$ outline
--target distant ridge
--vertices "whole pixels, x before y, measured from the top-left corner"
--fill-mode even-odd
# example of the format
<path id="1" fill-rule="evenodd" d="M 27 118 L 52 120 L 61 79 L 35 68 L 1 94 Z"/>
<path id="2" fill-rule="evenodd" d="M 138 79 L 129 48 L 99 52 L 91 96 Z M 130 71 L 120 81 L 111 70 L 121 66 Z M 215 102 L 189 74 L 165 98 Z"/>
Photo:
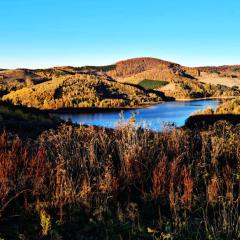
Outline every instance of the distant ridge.
<path id="1" fill-rule="evenodd" d="M 72 78 L 76 75 L 82 75 L 86 74 L 98 77 L 102 76 L 107 80 L 112 80 L 121 83 L 125 83 L 133 85 L 139 85 L 148 89 L 156 90 L 164 94 L 168 97 L 172 97 L 178 99 L 188 99 L 213 96 L 228 96 L 233 94 L 237 94 L 236 91 L 240 86 L 240 65 L 189 67 L 180 65 L 180 64 L 169 61 L 148 57 L 142 57 L 138 58 L 134 58 L 119 61 L 111 65 L 101 66 L 84 66 L 80 67 L 64 66 L 60 66 L 43 69 L 30 69 L 0 70 L 0 96 L 2 96 L 13 91 L 51 81 L 64 77 Z"/>
<path id="2" fill-rule="evenodd" d="M 179 64 L 169 61 L 156 58 L 146 57 L 140 57 L 138 58 L 132 58 L 124 60 L 123 60 L 116 62 L 116 65 L 134 64 L 143 64 L 147 66 L 155 66 L 161 64 L 167 65 L 172 64 L 180 65 Z"/>

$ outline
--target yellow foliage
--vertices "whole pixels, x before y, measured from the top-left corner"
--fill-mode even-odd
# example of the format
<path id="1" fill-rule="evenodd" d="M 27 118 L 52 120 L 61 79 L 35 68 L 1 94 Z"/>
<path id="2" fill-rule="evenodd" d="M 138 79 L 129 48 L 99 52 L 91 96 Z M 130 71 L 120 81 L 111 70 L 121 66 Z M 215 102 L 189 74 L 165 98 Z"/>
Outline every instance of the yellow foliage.
<path id="1" fill-rule="evenodd" d="M 143 89 L 138 88 L 135 86 L 120 83 L 112 80 L 105 76 L 86 74 L 78 74 L 73 76 L 69 75 L 62 77 L 53 78 L 52 80 L 30 87 L 26 87 L 8 94 L 3 97 L 3 100 L 9 100 L 15 104 L 20 104 L 25 106 L 43 109 L 52 109 L 69 108 L 67 107 L 76 108 L 98 107 L 105 108 L 115 108 L 128 107 L 133 105 L 138 106 L 148 102 L 159 102 L 162 100 L 158 95 L 151 93 L 151 95 Z"/>
<path id="2" fill-rule="evenodd" d="M 43 209 L 41 209 L 40 212 L 40 217 L 42 229 L 42 235 L 44 236 L 48 235 L 49 230 L 50 232 L 51 226 L 51 216 Z"/>
<path id="3" fill-rule="evenodd" d="M 158 231 L 158 230 L 150 228 L 149 226 L 147 229 L 148 234 L 149 233 L 157 233 Z"/>

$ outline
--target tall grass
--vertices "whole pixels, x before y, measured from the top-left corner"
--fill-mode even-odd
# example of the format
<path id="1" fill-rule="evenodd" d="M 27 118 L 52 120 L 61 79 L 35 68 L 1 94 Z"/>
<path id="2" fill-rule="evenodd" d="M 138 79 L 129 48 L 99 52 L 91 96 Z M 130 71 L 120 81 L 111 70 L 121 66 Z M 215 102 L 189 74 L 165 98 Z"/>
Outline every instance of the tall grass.
<path id="1" fill-rule="evenodd" d="M 1 169 L 8 169 L 6 174 L 2 170 L 0 175 L 1 203 L 1 208 L 7 200 L 26 190 L 31 190 L 25 196 L 27 203 L 48 212 L 52 224 L 48 223 L 42 226 L 52 226 L 52 231 L 45 231 L 52 240 L 60 236 L 64 239 L 91 239 L 115 239 L 163 239 L 168 237 L 175 239 L 240 239 L 239 201 L 240 159 L 239 127 L 222 122 L 218 122 L 206 131 L 176 129 L 159 133 L 154 133 L 149 130 L 138 129 L 131 123 L 121 126 L 114 130 L 109 130 L 90 127 L 76 127 L 63 125 L 56 130 L 45 131 L 34 144 L 36 151 L 25 148 L 19 139 L 17 144 L 20 154 L 15 154 L 16 140 L 7 139 L 3 134 L 1 138 Z M 8 217 L 9 210 L 3 208 L 2 216 Z M 9 202 L 8 208 L 13 207 L 13 202 Z M 42 232 L 38 232 L 38 240 Z M 77 233 L 82 238 L 77 238 Z M 10 147 L 7 151 L 6 145 Z"/>

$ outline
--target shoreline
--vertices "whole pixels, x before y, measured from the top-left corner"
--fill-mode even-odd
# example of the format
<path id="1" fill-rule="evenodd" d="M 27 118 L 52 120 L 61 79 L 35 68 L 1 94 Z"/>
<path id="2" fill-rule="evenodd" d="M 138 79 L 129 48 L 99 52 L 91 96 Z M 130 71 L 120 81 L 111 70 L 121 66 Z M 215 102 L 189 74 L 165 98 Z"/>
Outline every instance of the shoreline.
<path id="1" fill-rule="evenodd" d="M 159 101 L 161 102 L 149 102 L 144 104 L 140 106 L 127 107 L 115 108 L 100 108 L 96 107 L 80 108 L 69 108 L 55 109 L 47 110 L 49 109 L 43 110 L 40 111 L 45 111 L 51 114 L 70 114 L 75 113 L 73 114 L 84 113 L 95 113 L 112 112 L 127 111 L 141 109 L 147 108 L 149 106 L 164 103 L 164 101 Z"/>
<path id="2" fill-rule="evenodd" d="M 38 109 L 24 106 L 14 105 L 14 106 L 29 110 L 37 113 L 38 111 L 42 113 L 55 115 L 56 114 L 77 114 L 98 113 L 114 112 L 127 111 L 133 111 L 135 110 L 148 108 L 152 106 L 169 102 L 188 102 L 192 101 L 209 100 L 216 100 L 233 99 L 237 97 L 238 96 L 228 96 L 224 97 L 209 97 L 190 99 L 176 99 L 173 101 L 169 101 L 149 102 L 145 103 L 140 106 L 127 107 L 115 108 L 100 108 L 96 107 L 92 108 L 91 107 L 85 108 L 72 108 L 52 109 Z M 4 105 L 9 105 L 3 101 L 0 101 L 0 103 Z"/>
<path id="3" fill-rule="evenodd" d="M 51 114 L 79 114 L 84 113 L 98 113 L 113 112 L 126 111 L 142 109 L 147 108 L 152 106 L 169 102 L 188 102 L 192 101 L 209 100 L 216 100 L 233 99 L 237 97 L 238 96 L 228 96 L 224 97 L 209 97 L 190 99 L 176 99 L 173 101 L 165 101 L 148 103 L 144 104 L 141 106 L 121 108 L 95 108 L 97 107 L 91 108 L 80 108 L 64 109 L 48 110 L 44 110 L 42 111 L 46 111 Z"/>
<path id="4" fill-rule="evenodd" d="M 206 100 L 212 100 L 217 99 L 215 100 L 220 99 L 218 100 L 223 99 L 233 99 L 239 96 L 227 96 L 225 97 L 205 97 L 201 98 L 187 99 L 175 99 L 175 101 L 172 101 L 174 102 L 176 101 L 177 102 L 191 101 Z"/>

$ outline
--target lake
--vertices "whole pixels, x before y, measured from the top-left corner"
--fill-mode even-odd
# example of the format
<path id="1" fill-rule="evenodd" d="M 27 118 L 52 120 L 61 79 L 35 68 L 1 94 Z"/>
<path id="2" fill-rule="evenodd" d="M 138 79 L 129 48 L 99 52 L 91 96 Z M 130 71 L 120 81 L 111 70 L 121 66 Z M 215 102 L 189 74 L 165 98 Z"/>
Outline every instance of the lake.
<path id="1" fill-rule="evenodd" d="M 161 131 L 165 123 L 174 123 L 178 127 L 183 126 L 187 118 L 193 113 L 197 111 L 205 109 L 209 107 L 216 109 L 220 103 L 220 100 L 196 100 L 194 101 L 169 102 L 153 105 L 143 109 L 131 110 L 127 110 L 123 112 L 124 119 L 126 120 L 130 118 L 134 115 L 136 120 L 136 124 L 140 125 L 143 127 L 147 127 L 153 130 L 157 131 Z M 56 114 L 64 120 L 70 120 L 74 123 L 112 128 L 116 127 L 116 122 L 122 121 L 120 115 L 120 111 L 113 111 L 115 112 L 88 113 L 66 114 Z"/>

